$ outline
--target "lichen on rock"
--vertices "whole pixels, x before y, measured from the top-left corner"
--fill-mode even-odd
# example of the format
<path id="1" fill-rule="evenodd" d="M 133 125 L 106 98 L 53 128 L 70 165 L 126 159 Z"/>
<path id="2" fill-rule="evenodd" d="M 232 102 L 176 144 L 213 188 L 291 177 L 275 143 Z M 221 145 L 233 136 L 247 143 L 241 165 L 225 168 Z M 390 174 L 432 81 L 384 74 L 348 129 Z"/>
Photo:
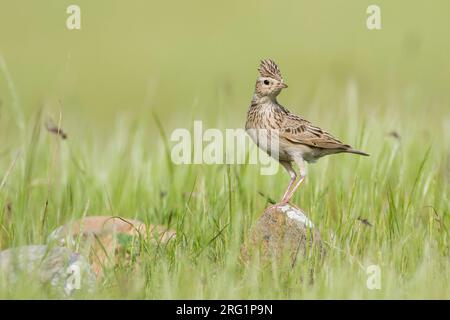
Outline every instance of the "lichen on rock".
<path id="1" fill-rule="evenodd" d="M 241 250 L 243 260 L 247 261 L 256 254 L 265 261 L 274 259 L 278 261 L 287 257 L 287 258 L 292 267 L 301 260 L 313 255 L 323 256 L 325 252 L 321 239 L 320 234 L 312 222 L 301 209 L 289 204 L 276 205 L 266 208 L 252 228 L 248 237 Z"/>

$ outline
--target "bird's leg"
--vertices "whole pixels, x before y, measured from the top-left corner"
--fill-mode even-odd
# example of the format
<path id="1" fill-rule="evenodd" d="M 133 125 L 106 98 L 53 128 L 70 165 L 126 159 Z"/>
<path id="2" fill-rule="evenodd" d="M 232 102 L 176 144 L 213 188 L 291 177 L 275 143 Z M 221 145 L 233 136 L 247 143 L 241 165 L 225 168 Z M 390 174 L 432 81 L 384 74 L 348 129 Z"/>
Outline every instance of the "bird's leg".
<path id="1" fill-rule="evenodd" d="M 291 188 L 297 177 L 297 175 L 292 166 L 290 162 L 286 162 L 282 161 L 283 162 L 280 162 L 289 174 L 291 178 L 291 179 L 287 188 L 282 198 L 281 203 L 286 203 L 289 201 L 285 201 L 287 196 L 288 195 Z"/>
<path id="2" fill-rule="evenodd" d="M 286 190 L 282 201 L 278 203 L 276 203 L 268 207 L 267 210 L 270 210 L 279 206 L 280 204 L 283 205 L 285 204 L 284 200 L 287 194 L 288 194 L 291 187 L 295 181 L 297 177 L 297 175 L 291 164 L 291 162 L 280 161 L 280 162 L 289 174 L 291 178 L 290 182 Z"/>
<path id="3" fill-rule="evenodd" d="M 287 203 L 290 201 L 296 190 L 305 179 L 307 174 L 307 169 L 305 163 L 303 159 L 295 159 L 295 162 L 298 164 L 300 172 L 300 178 L 298 181 L 289 193 L 283 198 L 282 203 Z"/>

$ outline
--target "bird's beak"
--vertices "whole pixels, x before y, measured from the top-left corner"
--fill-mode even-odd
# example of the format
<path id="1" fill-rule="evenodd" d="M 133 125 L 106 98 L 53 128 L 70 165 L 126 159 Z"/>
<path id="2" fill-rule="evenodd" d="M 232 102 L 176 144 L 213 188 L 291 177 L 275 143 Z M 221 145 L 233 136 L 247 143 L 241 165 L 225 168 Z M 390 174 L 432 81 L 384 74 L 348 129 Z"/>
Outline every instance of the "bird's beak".
<path id="1" fill-rule="evenodd" d="M 280 82 L 279 87 L 285 89 L 283 88 L 288 88 L 288 85 L 284 83 L 281 83 Z"/>

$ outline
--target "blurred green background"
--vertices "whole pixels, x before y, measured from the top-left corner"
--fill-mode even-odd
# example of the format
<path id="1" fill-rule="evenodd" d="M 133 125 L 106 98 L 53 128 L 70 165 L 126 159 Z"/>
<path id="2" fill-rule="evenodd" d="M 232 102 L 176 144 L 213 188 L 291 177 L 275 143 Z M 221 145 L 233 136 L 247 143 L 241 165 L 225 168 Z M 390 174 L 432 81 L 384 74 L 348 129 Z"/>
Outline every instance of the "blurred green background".
<path id="1" fill-rule="evenodd" d="M 218 113 L 227 126 L 243 126 L 256 75 L 259 59 L 269 57 L 278 62 L 289 87 L 280 100 L 294 111 L 308 115 L 313 101 L 329 88 L 344 89 L 349 79 L 355 79 L 362 96 L 374 105 L 367 110 L 386 107 L 392 94 L 400 90 L 425 91 L 431 93 L 420 107 L 428 109 L 436 107 L 435 102 L 449 104 L 450 60 L 449 20 L 450 3 L 446 1 L 375 1 L 381 8 L 383 30 L 369 31 L 366 27 L 366 9 L 373 1 L 190 1 L 65 1 L 59 0 L 47 1 L 0 0 L 0 49 L 16 87 L 21 107 L 29 113 L 44 105 L 59 111 L 61 101 L 65 125 L 70 132 L 77 131 L 81 122 L 109 128 L 118 115 L 130 114 L 149 118 L 150 110 L 157 112 L 168 124 L 183 125 L 188 115 L 197 119 L 217 118 Z M 71 3 L 81 6 L 82 30 L 66 30 L 66 9 Z M 11 94 L 3 75 L 0 79 L 0 96 L 5 110 L 11 103 Z M 2 129 L 8 126 L 10 114 L 2 109 Z M 326 100 L 328 111 L 339 112 L 330 100 Z"/>

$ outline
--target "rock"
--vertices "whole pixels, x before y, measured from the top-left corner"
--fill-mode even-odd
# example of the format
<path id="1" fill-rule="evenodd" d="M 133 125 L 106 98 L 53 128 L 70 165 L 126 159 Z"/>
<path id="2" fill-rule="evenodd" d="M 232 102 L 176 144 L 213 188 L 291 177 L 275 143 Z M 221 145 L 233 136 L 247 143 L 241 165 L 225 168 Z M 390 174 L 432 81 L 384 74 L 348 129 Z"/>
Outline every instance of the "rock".
<path id="1" fill-rule="evenodd" d="M 142 236 L 156 244 L 164 244 L 176 237 L 176 231 L 168 229 L 163 226 L 150 224 L 148 227 L 142 222 L 137 220 L 111 216 L 88 216 L 79 220 L 71 222 L 58 228 L 51 233 L 49 237 L 50 242 L 55 240 L 65 245 L 67 241 L 73 244 L 77 237 L 81 235 L 85 237 L 94 236 L 94 235 L 98 236 L 115 233 L 121 233 L 133 236 Z"/>
<path id="2" fill-rule="evenodd" d="M 68 296 L 72 294 L 74 290 L 81 289 L 92 290 L 95 283 L 95 277 L 86 259 L 81 255 L 63 247 L 51 247 L 44 245 L 30 245 L 5 250 L 0 252 L 0 278 L 13 283 L 17 281 L 20 276 L 24 276 L 31 280 L 37 280 L 43 285 L 49 284 L 59 291 Z"/>
<path id="3" fill-rule="evenodd" d="M 113 267 L 121 262 L 134 263 L 139 254 L 141 240 L 156 246 L 165 245 L 172 239 L 176 238 L 176 232 L 159 225 L 146 225 L 141 221 L 110 216 L 90 216 L 79 220 L 71 222 L 54 230 L 49 237 L 49 241 L 54 241 L 62 246 L 74 247 L 79 239 L 81 250 L 84 255 L 88 256 L 93 270 L 98 277 L 103 276 L 103 269 Z"/>
<path id="4" fill-rule="evenodd" d="M 325 251 L 319 233 L 313 224 L 301 209 L 289 204 L 268 207 L 251 229 L 249 237 L 242 247 L 242 257 L 246 262 L 255 254 L 259 255 L 264 262 L 274 258 L 278 261 L 284 257 L 287 257 L 291 267 L 301 260 L 307 258 L 309 255 L 317 253 L 320 257 L 324 255 Z"/>

